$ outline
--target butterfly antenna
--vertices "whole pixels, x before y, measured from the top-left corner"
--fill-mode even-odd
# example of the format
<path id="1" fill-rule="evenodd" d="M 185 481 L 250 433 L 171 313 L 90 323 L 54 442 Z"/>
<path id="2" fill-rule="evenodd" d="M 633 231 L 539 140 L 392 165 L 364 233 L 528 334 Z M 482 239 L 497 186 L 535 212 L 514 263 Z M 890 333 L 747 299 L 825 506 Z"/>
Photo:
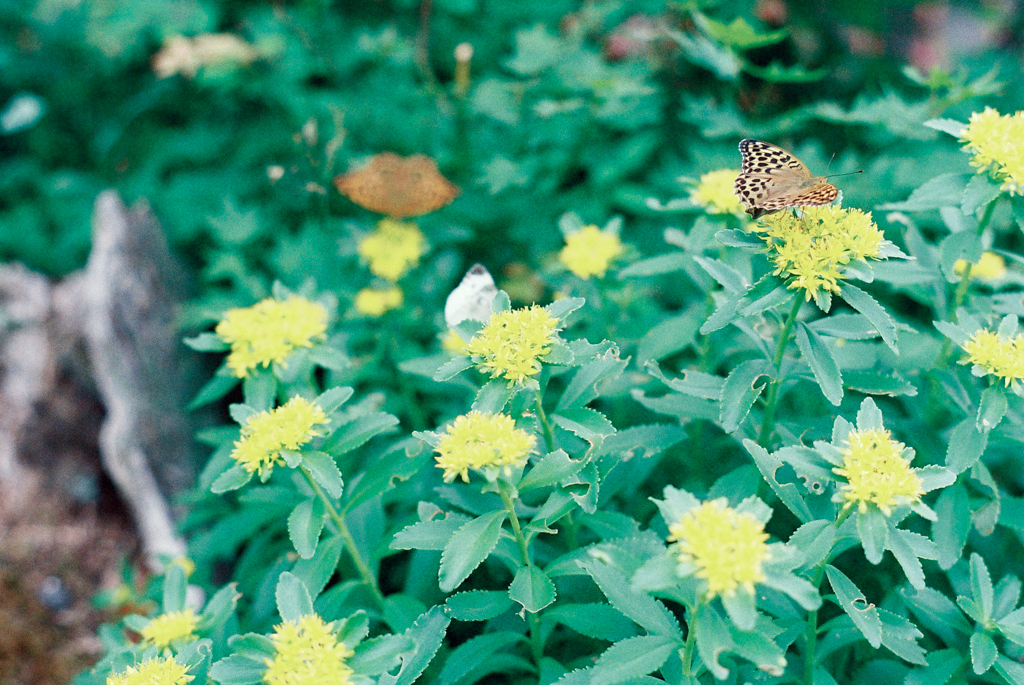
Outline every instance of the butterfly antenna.
<path id="1" fill-rule="evenodd" d="M 863 169 L 851 172 L 845 172 L 836 174 L 826 175 L 827 178 L 832 178 L 842 176 L 853 175 L 857 174 L 864 173 Z"/>

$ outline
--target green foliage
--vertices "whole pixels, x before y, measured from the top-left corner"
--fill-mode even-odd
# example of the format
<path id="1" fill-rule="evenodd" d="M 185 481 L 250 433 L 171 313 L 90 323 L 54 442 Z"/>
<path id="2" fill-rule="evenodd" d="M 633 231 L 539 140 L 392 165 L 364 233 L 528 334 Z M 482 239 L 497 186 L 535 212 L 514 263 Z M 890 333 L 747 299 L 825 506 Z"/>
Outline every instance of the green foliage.
<path id="1" fill-rule="evenodd" d="M 864 71 L 861 56 L 835 51 L 826 63 L 804 58 L 789 26 L 766 27 L 749 6 L 644 0 L 580 3 L 556 0 L 276 4 L 89 0 L 0 9 L 0 256 L 60 274 L 80 266 L 88 248 L 88 217 L 94 193 L 105 185 L 150 201 L 198 279 L 182 321 L 191 347 L 216 360 L 232 348 L 209 329 L 228 309 L 298 294 L 327 308 L 327 330 L 240 379 L 222 364 L 191 403 L 220 409 L 224 423 L 197 436 L 211 451 L 183 523 L 196 569 L 188 578 L 176 563 L 147 590 L 162 615 L 195 608 L 197 629 L 163 647 L 135 639 L 153 620 L 136 613 L 103 630 L 105 657 L 78 681 L 94 684 L 144 658 L 171 653 L 201 682 L 258 683 L 275 654 L 274 627 L 316 615 L 329 623 L 357 683 L 706 683 L 1023 682 L 1021 403 L 1012 352 L 1002 377 L 962 350 L 983 329 L 1013 341 L 1021 308 L 1023 203 L 1008 185 L 976 172 L 961 144 L 967 120 L 1021 74 L 994 54 L 959 72 Z M 837 179 L 844 207 L 869 211 L 887 239 L 869 259 L 847 258 L 837 289 L 801 290 L 740 212 L 718 211 L 700 197 L 708 172 L 738 169 L 737 141 L 762 137 L 792 149 L 814 173 L 866 172 Z M 462 192 L 449 206 L 414 219 L 428 246 L 393 283 L 371 273 L 359 248 L 380 219 L 336 192 L 332 180 L 382 151 L 428 154 Z M 538 302 L 559 322 L 534 375 L 513 384 L 481 370 L 482 359 L 443 345 L 445 298 L 474 260 L 491 268 L 501 289 L 481 319 L 449 323 L 466 342 L 483 330 L 487 316 Z M 715 500 L 763 528 L 768 539 L 726 556 L 742 562 L 761 543 L 768 553 L 747 587 L 713 593 L 715 573 L 675 536 L 681 520 Z M 483 468 L 465 448 L 468 481 L 434 462 L 453 420 L 472 411 L 506 414 L 533 442 L 522 458 Z M 326 419 L 298 441 L 273 443 L 273 468 L 253 472 L 232 456 L 248 422 L 300 396 L 321 407 Z M 911 486 L 894 497 L 856 495 L 851 436 L 873 432 Z M 368 312 L 358 293 L 399 287 L 402 303 L 386 312 Z M 601 227 L 602 249 L 567 250 L 590 226 Z M 195 47 L 219 32 L 235 35 L 213 59 Z M 986 252 L 1009 264 L 1003 275 L 977 277 Z M 1008 88 L 1000 112 L 1020 107 L 1020 89 Z M 593 278 L 577 275 L 586 259 L 606 260 Z M 490 436 L 485 457 L 508 447 Z"/>

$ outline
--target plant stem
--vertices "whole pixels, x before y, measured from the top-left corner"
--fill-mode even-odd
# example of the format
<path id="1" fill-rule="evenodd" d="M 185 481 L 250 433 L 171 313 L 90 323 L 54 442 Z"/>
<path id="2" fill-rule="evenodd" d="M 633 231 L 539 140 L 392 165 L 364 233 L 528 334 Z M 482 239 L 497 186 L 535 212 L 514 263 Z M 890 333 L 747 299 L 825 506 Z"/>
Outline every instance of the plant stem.
<path id="1" fill-rule="evenodd" d="M 543 397 L 539 386 L 536 392 L 536 411 L 538 419 L 540 422 L 547 452 L 555 451 L 554 444 L 553 429 L 549 419 L 543 407 Z"/>
<path id="2" fill-rule="evenodd" d="M 770 382 L 765 403 L 765 410 L 758 440 L 758 444 L 767 449 L 770 438 L 782 380 L 780 376 L 783 357 L 800 309 L 803 303 L 802 295 L 799 291 L 794 298 L 792 306 L 786 321 L 777 341 L 773 362 L 776 377 Z"/>
<path id="3" fill-rule="evenodd" d="M 701 608 L 704 604 L 698 599 L 697 603 L 694 608 L 687 608 L 689 616 L 687 623 L 687 634 L 682 658 L 683 674 L 693 678 L 692 665 L 693 655 L 696 639 L 696 630 Z"/>
<path id="4" fill-rule="evenodd" d="M 514 502 L 507 492 L 505 483 L 501 483 L 498 492 L 508 513 L 523 565 L 529 568 L 533 567 L 529 552 L 528 545 L 522 530 L 515 508 Z M 534 662 L 539 670 L 543 654 L 543 645 L 541 637 L 539 617 L 534 613 L 526 610 L 525 614 L 527 619 L 530 644 Z"/>
<path id="5" fill-rule="evenodd" d="M 376 578 L 360 554 L 353 537 L 345 522 L 344 517 L 335 507 L 327 495 L 309 472 L 305 465 L 298 468 L 317 496 L 323 503 L 328 514 L 338 529 L 346 548 L 353 560 L 363 580 L 368 586 L 380 606 L 384 605 L 384 597 L 379 588 Z"/>

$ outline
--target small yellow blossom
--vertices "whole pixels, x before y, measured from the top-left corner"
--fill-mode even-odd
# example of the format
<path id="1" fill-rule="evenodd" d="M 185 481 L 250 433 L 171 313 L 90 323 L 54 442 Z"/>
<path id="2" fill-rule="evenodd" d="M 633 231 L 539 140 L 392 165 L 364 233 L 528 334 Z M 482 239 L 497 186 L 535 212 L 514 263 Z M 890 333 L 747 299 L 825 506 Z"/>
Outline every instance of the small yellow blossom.
<path id="1" fill-rule="evenodd" d="M 231 351 L 227 359 L 228 366 L 236 377 L 243 378 L 253 369 L 259 366 L 267 367 L 274 363 L 283 365 L 287 356 L 298 347 L 311 347 L 315 340 L 322 339 L 327 327 L 328 312 L 323 305 L 298 296 L 292 296 L 284 302 L 269 297 L 250 307 L 229 310 L 214 330 L 223 341 L 231 345 Z"/>
<path id="2" fill-rule="evenodd" d="M 987 106 L 985 111 L 973 113 L 959 140 L 965 143 L 963 149 L 972 153 L 971 165 L 978 168 L 978 174 L 988 171 L 993 178 L 1002 183 L 1002 189 L 1012 195 L 1024 194 L 1024 151 L 1020 142 L 1024 139 L 1024 110 L 1011 115 L 1000 115 L 998 111 Z"/>
<path id="3" fill-rule="evenodd" d="M 805 289 L 805 299 L 810 300 L 820 288 L 833 293 L 840 293 L 838 281 L 844 278 L 843 267 L 851 261 L 878 257 L 885 242 L 881 232 L 871 218 L 871 214 L 857 209 L 844 209 L 834 206 L 804 207 L 799 217 L 790 212 L 778 212 L 765 217 L 755 228 L 768 245 L 770 258 L 776 266 L 774 274 L 789 280 L 789 289 Z"/>
<path id="4" fill-rule="evenodd" d="M 698 185 L 689 191 L 689 198 L 692 203 L 705 208 L 706 212 L 710 214 L 731 214 L 742 217 L 746 212 L 739 198 L 735 195 L 734 184 L 740 172 L 734 169 L 724 169 L 703 174 L 700 178 Z"/>
<path id="5" fill-rule="evenodd" d="M 511 473 L 511 469 L 524 466 L 536 444 L 536 437 L 516 427 L 513 419 L 505 414 L 489 414 L 473 411 L 456 418 L 448 427 L 435 448 L 437 467 L 444 469 L 444 482 L 451 482 L 458 476 L 465 482 L 469 481 L 468 469 L 483 469 L 485 473 L 496 474 L 497 469 L 503 469 L 506 474 Z"/>
<path id="6" fill-rule="evenodd" d="M 276 626 L 271 640 L 276 650 L 275 657 L 266 660 L 267 668 L 263 676 L 263 682 L 270 685 L 348 685 L 353 671 L 345 662 L 354 654 L 344 643 L 339 642 L 331 629 L 332 625 L 316 615 L 306 615 L 295 621 L 286 621 Z"/>
<path id="7" fill-rule="evenodd" d="M 542 307 L 534 305 L 530 307 L 494 313 L 487 324 L 470 340 L 465 349 L 470 356 L 480 357 L 479 366 L 493 377 L 503 376 L 511 383 L 522 381 L 540 372 L 542 358 L 549 353 L 555 340 L 554 336 L 559 326 L 559 320 L 551 315 Z"/>
<path id="8" fill-rule="evenodd" d="M 706 580 L 708 599 L 720 595 L 733 596 L 741 586 L 747 593 L 753 593 L 755 584 L 764 581 L 763 562 L 769 558 L 768 534 L 764 532 L 764 524 L 751 514 L 738 512 L 728 506 L 724 497 L 703 504 L 690 510 L 669 527 L 669 542 L 676 542 L 679 561 L 697 566 L 696 576 Z"/>
<path id="9" fill-rule="evenodd" d="M 362 314 L 375 318 L 380 317 L 386 312 L 401 306 L 404 300 L 403 291 L 397 285 L 386 289 L 364 288 L 357 293 L 354 303 L 355 309 Z"/>
<path id="10" fill-rule="evenodd" d="M 149 659 L 135 666 L 130 666 L 120 674 L 107 677 L 106 685 L 185 685 L 195 678 L 187 674 L 188 666 L 178 664 L 170 657 L 163 657 Z"/>
<path id="11" fill-rule="evenodd" d="M 178 74 L 190 79 L 196 76 L 200 68 L 230 65 L 248 65 L 258 57 L 258 53 L 253 46 L 234 35 L 226 33 L 216 34 L 199 34 L 192 39 L 177 35 L 169 36 L 160 51 L 155 54 L 152 61 L 153 70 L 159 78 L 166 78 Z"/>
<path id="12" fill-rule="evenodd" d="M 981 256 L 978 262 L 971 267 L 970 278 L 991 281 L 999 280 L 1005 276 L 1007 270 L 1005 260 L 1001 255 L 991 252 L 986 251 Z M 961 259 L 954 262 L 954 273 L 959 276 L 963 276 L 966 271 L 968 264 L 967 260 Z"/>
<path id="13" fill-rule="evenodd" d="M 153 644 L 161 649 L 167 648 L 171 643 L 177 640 L 188 640 L 194 638 L 197 624 L 197 619 L 192 609 L 186 609 L 182 611 L 170 612 L 153 618 L 141 631 L 142 638 L 147 642 Z"/>
<path id="14" fill-rule="evenodd" d="M 559 252 L 559 259 L 568 269 L 581 278 L 586 279 L 596 276 L 600 278 L 604 276 L 612 261 L 623 252 L 623 247 L 618 235 L 610 231 L 603 231 L 595 225 L 588 225 L 564 237 L 567 245 Z"/>
<path id="15" fill-rule="evenodd" d="M 995 332 L 985 329 L 979 329 L 962 347 L 968 354 L 967 362 L 983 368 L 986 372 L 1003 379 L 1006 386 L 1024 379 L 1024 334 L 1019 334 L 1009 340 Z"/>
<path id="16" fill-rule="evenodd" d="M 248 418 L 241 429 L 241 438 L 235 442 L 231 457 L 248 472 L 263 474 L 272 470 L 274 466 L 284 464 L 281 450 L 298 450 L 313 438 L 322 434 L 316 427 L 328 423 L 327 416 L 318 404 L 297 396 L 289 400 L 286 404 L 271 410 L 258 413 Z"/>
<path id="17" fill-rule="evenodd" d="M 459 353 L 464 353 L 467 344 L 457 332 L 450 328 L 442 340 L 442 348 L 448 352 Z"/>
<path id="18" fill-rule="evenodd" d="M 393 283 L 398 281 L 409 269 L 415 267 L 426 250 L 426 239 L 414 222 L 400 222 L 390 218 L 384 218 L 379 221 L 375 230 L 360 241 L 357 248 L 358 254 L 369 263 L 370 272 Z"/>
<path id="19" fill-rule="evenodd" d="M 842 449 L 843 467 L 833 468 L 833 472 L 846 478 L 848 482 L 841 486 L 845 503 L 844 508 L 857 504 L 860 512 L 866 511 L 868 503 L 874 503 L 887 517 L 891 512 L 891 507 L 904 503 L 918 502 L 923 492 L 921 479 L 910 466 L 910 460 L 905 454 L 909 452 L 911 459 L 913 454 L 903 443 L 893 440 L 889 431 L 882 429 L 852 430 L 847 437 L 848 446 Z"/>

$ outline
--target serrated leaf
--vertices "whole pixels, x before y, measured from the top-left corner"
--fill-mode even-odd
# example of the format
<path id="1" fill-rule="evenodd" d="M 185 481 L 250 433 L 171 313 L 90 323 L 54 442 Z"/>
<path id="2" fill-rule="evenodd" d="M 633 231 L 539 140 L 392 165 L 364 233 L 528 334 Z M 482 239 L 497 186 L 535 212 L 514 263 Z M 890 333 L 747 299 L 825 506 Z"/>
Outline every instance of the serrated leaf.
<path id="1" fill-rule="evenodd" d="M 266 667 L 265 663 L 255 661 L 239 655 L 232 655 L 219 660 L 211 666 L 207 676 L 222 685 L 256 685 L 262 683 Z"/>
<path id="2" fill-rule="evenodd" d="M 599 657 L 596 665 L 591 668 L 588 680 L 592 685 L 612 685 L 629 681 L 653 672 L 660 668 L 674 650 L 681 648 L 681 644 L 671 638 L 663 636 L 638 636 L 623 640 L 613 645 Z"/>
<path id="3" fill-rule="evenodd" d="M 976 674 L 980 675 L 988 671 L 994 663 L 998 655 L 998 651 L 995 643 L 990 636 L 982 632 L 975 632 L 971 635 L 970 644 L 970 651 L 973 670 Z"/>
<path id="4" fill-rule="evenodd" d="M 507 515 L 507 511 L 501 510 L 485 514 L 464 524 L 454 533 L 442 554 L 439 576 L 441 591 L 450 592 L 460 585 L 489 555 L 497 544 L 502 525 Z"/>
<path id="5" fill-rule="evenodd" d="M 403 635 L 413 641 L 415 649 L 401 656 L 402 666 L 397 674 L 384 673 L 379 678 L 378 685 L 410 685 L 421 675 L 435 655 L 443 642 L 450 619 L 445 614 L 442 606 L 435 606 L 422 615 Z"/>
<path id="6" fill-rule="evenodd" d="M 599 396 L 599 387 L 602 382 L 618 377 L 626 367 L 627 361 L 611 356 L 603 356 L 585 364 L 577 370 L 572 379 L 560 398 L 556 408 L 556 412 L 575 407 L 582 407 Z"/>
<path id="7" fill-rule="evenodd" d="M 432 379 L 437 382 L 443 382 L 447 381 L 468 369 L 474 366 L 473 360 L 466 356 L 458 356 L 441 365 L 435 372 Z"/>
<path id="8" fill-rule="evenodd" d="M 968 417 L 955 427 L 950 435 L 946 457 L 946 466 L 956 474 L 962 473 L 976 464 L 983 454 L 987 445 L 988 433 L 977 430 L 975 417 Z"/>
<path id="9" fill-rule="evenodd" d="M 313 556 L 308 559 L 299 559 L 292 568 L 292 574 L 302 582 L 313 598 L 317 597 L 337 570 L 344 544 L 340 535 L 334 535 L 323 538 L 319 543 Z"/>
<path id="10" fill-rule="evenodd" d="M 521 566 L 516 573 L 515 577 L 509 588 L 509 598 L 522 605 L 525 610 L 531 613 L 536 613 L 554 602 L 556 594 L 554 584 L 544 571 L 534 566 Z"/>
<path id="11" fill-rule="evenodd" d="M 868 561 L 874 565 L 879 564 L 887 547 L 889 529 L 888 518 L 876 507 L 869 507 L 863 512 L 858 512 L 856 522 L 858 535 Z"/>
<path id="12" fill-rule="evenodd" d="M 247 471 L 237 463 L 235 463 L 216 478 L 211 486 L 211 491 L 215 494 L 219 494 L 240 488 L 248 483 L 252 478 L 253 474 Z"/>
<path id="13" fill-rule="evenodd" d="M 876 207 L 880 211 L 906 211 L 911 212 L 933 210 L 941 207 L 958 206 L 967 183 L 974 174 L 952 173 L 947 173 L 928 180 L 912 192 L 908 199 L 901 202 L 887 203 Z"/>
<path id="14" fill-rule="evenodd" d="M 904 660 L 917 665 L 926 665 L 925 650 L 916 642 L 924 635 L 908 619 L 883 609 L 878 609 L 878 614 L 881 621 L 881 639 L 884 646 Z"/>
<path id="15" fill-rule="evenodd" d="M 883 307 L 866 292 L 845 281 L 841 291 L 841 296 L 846 303 L 859 312 L 874 326 L 886 344 L 895 354 L 899 354 L 896 344 L 896 325 Z"/>
<path id="16" fill-rule="evenodd" d="M 230 349 L 230 345 L 212 332 L 204 332 L 192 338 L 187 337 L 183 339 L 184 344 L 195 351 L 202 352 L 223 352 Z"/>
<path id="17" fill-rule="evenodd" d="M 998 198 L 1002 192 L 1001 184 L 992 181 L 988 174 L 976 174 L 969 180 L 962 196 L 961 211 L 967 216 L 974 216 Z"/>
<path id="18" fill-rule="evenodd" d="M 162 596 L 162 608 L 164 613 L 176 612 L 181 611 L 185 608 L 186 601 L 187 579 L 181 564 L 170 564 L 166 571 Z"/>
<path id="19" fill-rule="evenodd" d="M 217 372 L 210 380 L 206 382 L 189 403 L 187 407 L 188 411 L 193 411 L 224 397 L 234 389 L 241 380 L 222 369 Z"/>
<path id="20" fill-rule="evenodd" d="M 393 431 L 397 427 L 399 422 L 398 418 L 390 414 L 382 412 L 375 412 L 370 414 L 357 417 L 352 421 L 338 428 L 321 446 L 322 451 L 336 457 L 362 446 L 375 436 Z"/>
<path id="21" fill-rule="evenodd" d="M 615 430 L 614 425 L 599 411 L 586 407 L 571 407 L 559 411 L 551 416 L 552 421 L 560 427 L 573 433 L 582 439 L 593 444 L 606 436 L 614 434 Z"/>
<path id="22" fill-rule="evenodd" d="M 852 620 L 854 624 L 871 646 L 877 649 L 881 644 L 881 621 L 874 605 L 868 602 L 863 594 L 851 580 L 836 568 L 826 564 L 825 571 L 831 586 L 841 607 Z"/>
<path id="23" fill-rule="evenodd" d="M 315 553 L 320 534 L 323 528 L 325 511 L 323 503 L 319 498 L 312 498 L 304 501 L 295 507 L 289 516 L 287 526 L 292 543 L 301 558 L 308 559 Z"/>
<path id="24" fill-rule="evenodd" d="M 831 351 L 821 338 L 804 323 L 799 322 L 797 332 L 797 343 L 803 357 L 808 363 L 815 379 L 826 398 L 834 406 L 839 406 L 843 397 L 843 379 L 838 365 Z"/>
<path id="25" fill-rule="evenodd" d="M 1004 416 L 1008 406 L 1004 390 L 997 386 L 991 386 L 982 391 L 976 424 L 977 429 L 981 431 L 988 431 L 996 427 Z"/>
<path id="26" fill-rule="evenodd" d="M 814 519 L 814 517 L 796 485 L 792 483 L 783 484 L 777 480 L 776 473 L 785 464 L 776 455 L 769 452 L 752 440 L 746 439 L 742 443 L 753 458 L 758 469 L 785 506 L 804 524 Z"/>
<path id="27" fill-rule="evenodd" d="M 932 535 L 938 547 L 938 563 L 942 569 L 947 570 L 959 561 L 971 527 L 971 514 L 966 488 L 961 484 L 955 484 L 941 492 L 935 504 L 937 519 L 932 526 Z"/>
<path id="28" fill-rule="evenodd" d="M 500 413 L 513 395 L 514 387 L 510 387 L 508 383 L 502 379 L 492 379 L 483 385 L 474 400 L 471 409 L 483 413 Z"/>
<path id="29" fill-rule="evenodd" d="M 523 635 L 508 631 L 487 633 L 471 638 L 453 650 L 447 657 L 443 668 L 435 681 L 436 685 L 454 685 L 461 682 L 467 682 L 467 678 L 472 675 L 473 679 L 468 682 L 472 682 L 481 677 L 482 672 L 493 672 L 490 667 L 490 662 L 509 656 L 507 653 L 514 644 L 525 640 Z M 520 659 L 519 670 L 532 670 L 532 665 Z"/>
<path id="30" fill-rule="evenodd" d="M 302 463 L 307 468 L 314 479 L 326 492 L 331 497 L 337 499 L 343 494 L 343 482 L 341 473 L 332 456 L 326 452 L 314 451 L 303 451 L 302 456 Z"/>
<path id="31" fill-rule="evenodd" d="M 531 467 L 517 486 L 521 493 L 535 488 L 551 486 L 578 472 L 585 466 L 586 462 L 582 460 L 573 460 L 564 451 L 559 449 L 546 455 L 539 461 Z"/>
<path id="32" fill-rule="evenodd" d="M 772 377 L 770 365 L 761 360 L 748 360 L 735 367 L 723 383 L 720 405 L 722 429 L 729 433 L 735 432 L 748 414 L 751 408 L 765 387 L 765 382 L 757 382 L 766 377 L 770 381 Z"/>
<path id="33" fill-rule="evenodd" d="M 960 139 L 966 127 L 964 123 L 956 120 L 945 118 L 935 118 L 922 122 L 924 126 L 946 133 Z"/>
<path id="34" fill-rule="evenodd" d="M 279 577 L 275 592 L 275 596 L 278 612 L 285 621 L 298 621 L 301 617 L 314 614 L 311 596 L 306 587 L 298 577 L 289 572 L 285 571 Z"/>
<path id="35" fill-rule="evenodd" d="M 577 562 L 592 577 L 614 608 L 640 625 L 652 634 L 666 636 L 681 640 L 681 633 L 678 625 L 668 610 L 657 600 L 644 593 L 634 590 L 628 581 L 618 569 L 594 559 L 588 559 Z"/>
<path id="36" fill-rule="evenodd" d="M 972 553 L 970 560 L 970 582 L 973 600 L 981 610 L 984 621 L 991 620 L 994 603 L 994 591 L 990 575 L 986 565 L 982 557 L 976 553 Z"/>
<path id="37" fill-rule="evenodd" d="M 457 530 L 468 521 L 467 517 L 457 514 L 449 513 L 445 518 L 418 522 L 398 531 L 389 545 L 391 549 L 400 549 L 443 550 Z"/>
<path id="38" fill-rule="evenodd" d="M 445 603 L 448 614 L 454 619 L 462 621 L 487 621 L 507 612 L 515 606 L 507 592 L 497 591 L 467 591 L 450 596 Z"/>
<path id="39" fill-rule="evenodd" d="M 636 624 L 610 605 L 595 603 L 591 604 L 558 604 L 544 613 L 544 620 L 559 622 L 576 632 L 591 638 L 615 642 L 637 635 Z"/>

